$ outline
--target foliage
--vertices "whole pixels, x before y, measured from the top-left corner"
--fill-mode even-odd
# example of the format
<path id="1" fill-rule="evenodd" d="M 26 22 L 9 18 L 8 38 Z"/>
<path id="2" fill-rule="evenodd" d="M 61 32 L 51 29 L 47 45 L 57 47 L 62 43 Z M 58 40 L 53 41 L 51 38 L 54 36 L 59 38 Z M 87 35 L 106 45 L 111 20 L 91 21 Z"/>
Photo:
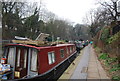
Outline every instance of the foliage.
<path id="1" fill-rule="evenodd" d="M 44 26 L 44 22 L 40 20 L 39 21 L 39 16 L 35 8 L 34 14 L 26 18 L 26 20 L 25 20 L 23 25 L 24 29 L 25 30 L 21 30 L 23 31 L 23 35 L 29 38 L 35 39 L 35 38 L 39 35 L 40 31 L 43 31 L 39 29 L 41 28 L 41 23 L 43 28 Z"/>
<path id="2" fill-rule="evenodd" d="M 111 66 L 113 67 L 109 70 L 111 71 L 109 72 L 118 71 L 120 70 L 120 64 L 116 64 Z"/>
<path id="3" fill-rule="evenodd" d="M 110 58 L 110 56 L 107 60 L 109 64 L 117 61 L 117 58 Z"/>
<path id="4" fill-rule="evenodd" d="M 2 2 L 2 19 L 3 35 L 3 39 L 13 39 L 15 35 L 16 36 L 27 37 L 33 39 L 34 39 L 41 33 L 45 33 L 50 34 L 51 38 L 49 38 L 49 41 L 54 40 L 56 40 L 57 37 L 60 37 L 62 41 L 63 40 L 75 40 L 81 38 L 79 37 L 88 38 L 90 37 L 87 35 L 86 34 L 89 28 L 84 25 L 79 25 L 79 24 L 74 27 L 67 21 L 62 19 L 56 18 L 55 14 L 46 10 L 41 3 L 40 3 L 39 7 L 37 4 L 33 4 L 32 6 L 31 2 L 29 5 L 26 1 L 26 3 L 18 2 L 11 1 L 13 2 Z M 82 30 L 81 28 L 82 26 Z"/>
<path id="5" fill-rule="evenodd" d="M 108 39 L 107 38 L 107 43 L 111 44 L 112 43 L 116 41 L 120 38 L 120 32 L 118 32 L 118 33 L 114 35 Z"/>
<path id="6" fill-rule="evenodd" d="M 99 59 L 104 60 L 103 63 L 104 61 L 103 65 L 104 63 L 107 67 L 111 68 L 109 70 L 110 74 L 112 72 L 119 72 L 120 70 L 120 64 L 116 63 L 118 62 L 118 58 L 108 57 L 110 56 L 106 53 L 101 53 L 101 56 L 100 54 Z M 120 76 L 119 76 L 115 74 L 113 76 L 112 74 L 112 79 L 115 80 L 119 81 L 120 80 Z"/>
<path id="7" fill-rule="evenodd" d="M 118 59 L 117 58 L 109 57 L 110 56 L 106 53 L 101 53 L 101 56 L 100 54 L 99 59 L 104 60 L 105 60 L 106 65 L 107 64 L 110 64 L 114 62 L 117 62 Z M 114 66 L 113 65 L 113 67 L 114 67 Z"/>
<path id="8" fill-rule="evenodd" d="M 94 45 L 94 49 L 95 48 L 98 46 Z"/>
<path id="9" fill-rule="evenodd" d="M 103 28 L 102 31 L 101 38 L 100 39 L 106 43 L 107 40 L 110 36 L 109 30 L 110 32 L 109 28 Z"/>
<path id="10" fill-rule="evenodd" d="M 114 75 L 113 77 L 112 75 L 112 80 L 115 81 L 120 81 L 120 76 L 118 75 Z"/>
<path id="11" fill-rule="evenodd" d="M 95 48 L 97 53 L 101 53 L 101 49 L 100 48 L 96 46 L 96 48 Z"/>
<path id="12" fill-rule="evenodd" d="M 101 53 L 101 56 L 100 54 L 99 59 L 105 60 L 108 59 L 108 54 L 106 53 Z"/>
<path id="13" fill-rule="evenodd" d="M 99 57 L 99 59 L 100 59 L 102 63 L 109 72 L 110 76 L 114 76 L 111 78 L 114 80 L 118 80 L 120 81 L 120 76 L 119 71 L 120 73 L 120 68 L 119 63 L 120 65 L 120 58 L 119 60 L 120 56 L 119 50 L 120 42 L 120 32 L 112 36 L 109 34 L 112 34 L 111 29 L 109 29 L 117 25 L 116 22 L 117 16 L 117 8 L 116 4 L 117 6 L 117 1 L 118 1 L 120 0 L 116 0 L 116 2 L 113 2 L 112 0 L 108 2 L 104 1 L 99 1 L 99 2 L 102 6 L 99 11 L 98 8 L 95 12 L 95 10 L 92 11 L 90 17 L 91 15 L 91 23 L 92 21 L 91 28 L 91 34 L 92 32 L 93 36 L 97 36 L 94 39 L 95 43 L 100 47 L 103 47 L 100 49 L 104 49 L 101 51 L 106 53 L 101 53 Z M 106 28 L 106 26 L 111 26 L 108 28 Z M 115 12 L 116 14 L 114 14 L 114 10 Z M 100 36 L 101 34 L 101 38 Z M 100 30 L 102 31 L 99 31 Z M 107 66 L 109 67 L 106 67 Z"/>
<path id="14" fill-rule="evenodd" d="M 120 70 L 120 67 L 116 67 L 109 70 L 111 71 L 109 72 L 116 71 Z"/>

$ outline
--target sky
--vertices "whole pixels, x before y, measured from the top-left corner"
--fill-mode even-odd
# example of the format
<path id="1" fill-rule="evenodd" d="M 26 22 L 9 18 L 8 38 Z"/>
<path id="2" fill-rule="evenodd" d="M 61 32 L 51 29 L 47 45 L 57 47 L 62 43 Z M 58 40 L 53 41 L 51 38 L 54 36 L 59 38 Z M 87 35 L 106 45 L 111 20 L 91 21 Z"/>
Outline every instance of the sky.
<path id="1" fill-rule="evenodd" d="M 97 0 L 41 0 L 44 5 L 45 3 L 46 8 L 50 11 L 54 13 L 59 17 L 70 21 L 71 22 L 76 23 L 80 23 L 80 24 L 85 22 L 83 22 L 83 18 L 85 18 L 86 14 L 92 9 L 97 7 L 95 4 Z M 40 2 L 40 0 L 26 0 L 29 2 Z M 27 1 L 25 0 L 17 0 L 20 1 Z"/>
<path id="2" fill-rule="evenodd" d="M 84 17 L 85 19 L 86 14 L 92 9 L 97 7 L 95 4 L 97 0 L 41 0 L 44 5 L 45 3 L 46 8 L 50 11 L 54 13 L 59 17 L 70 21 L 71 22 L 76 23 L 80 23 L 78 24 L 84 23 L 83 20 Z M 34 2 L 32 1 L 36 2 L 40 2 L 40 0 L 28 0 L 31 2 L 31 1 Z"/>
<path id="3" fill-rule="evenodd" d="M 54 13 L 60 17 L 66 19 L 70 20 L 71 22 L 80 23 L 80 24 L 85 22 L 83 22 L 83 19 L 90 10 L 97 7 L 95 4 L 96 0 L 43 0 L 48 10 Z"/>

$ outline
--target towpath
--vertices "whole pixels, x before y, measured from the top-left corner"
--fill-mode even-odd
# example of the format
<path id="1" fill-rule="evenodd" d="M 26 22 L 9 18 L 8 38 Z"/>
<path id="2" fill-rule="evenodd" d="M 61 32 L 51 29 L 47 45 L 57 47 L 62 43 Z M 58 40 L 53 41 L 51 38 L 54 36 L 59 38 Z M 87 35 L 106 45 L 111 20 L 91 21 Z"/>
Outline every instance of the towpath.
<path id="1" fill-rule="evenodd" d="M 81 79 L 86 80 L 95 79 L 99 80 L 97 79 L 101 80 L 105 79 L 105 80 L 109 79 L 109 78 L 106 73 L 104 69 L 102 67 L 99 61 L 98 60 L 93 48 L 91 47 L 93 46 L 89 45 L 83 49 L 79 55 L 68 68 L 59 79 L 59 80 L 62 79 L 72 80 L 75 79 Z"/>

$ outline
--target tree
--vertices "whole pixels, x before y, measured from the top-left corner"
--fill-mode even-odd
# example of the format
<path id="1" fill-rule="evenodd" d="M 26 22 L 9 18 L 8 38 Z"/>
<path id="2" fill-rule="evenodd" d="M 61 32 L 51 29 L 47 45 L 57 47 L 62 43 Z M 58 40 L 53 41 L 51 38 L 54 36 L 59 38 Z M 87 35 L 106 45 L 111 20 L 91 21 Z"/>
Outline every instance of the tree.
<path id="1" fill-rule="evenodd" d="M 117 21 L 118 11 L 117 10 L 117 6 L 118 0 L 110 0 L 110 2 L 103 1 L 105 2 L 99 1 L 98 3 L 102 5 L 106 10 L 107 11 L 108 11 L 111 16 L 112 20 Z"/>
<path id="2" fill-rule="evenodd" d="M 17 36 L 16 32 L 18 29 L 19 28 L 23 27 L 22 26 L 22 20 L 21 22 L 20 12 L 22 6 L 23 8 L 24 3 L 18 2 L 2 2 L 2 23 L 3 35 L 3 39 L 6 38 L 13 38 L 16 34 Z"/>
<path id="3" fill-rule="evenodd" d="M 76 24 L 74 28 L 74 32 L 75 40 L 80 40 L 81 39 L 86 40 L 90 39 L 89 30 L 88 32 L 89 28 L 87 25 L 81 24 Z"/>
<path id="4" fill-rule="evenodd" d="M 92 29 L 90 31 L 93 38 L 98 32 L 98 31 L 102 29 L 102 28 L 107 26 L 111 24 L 111 22 L 114 22 L 112 21 L 116 22 L 117 20 L 118 13 L 117 10 L 117 4 L 118 0 L 111 0 L 108 2 L 101 0 L 97 2 L 99 3 L 97 4 L 101 4 L 100 5 L 98 8 L 94 9 L 93 9 L 88 13 L 84 19 L 85 22 L 86 20 L 86 24 L 87 24 L 91 25 L 89 27 Z"/>
<path id="5" fill-rule="evenodd" d="M 41 33 L 47 33 L 51 35 L 51 37 L 55 38 L 59 37 L 64 40 L 72 40 L 72 36 L 71 38 L 72 32 L 71 34 L 73 27 L 68 21 L 58 18 L 54 13 L 47 11 L 45 7 L 44 7 L 42 3 L 41 2 L 39 7 L 37 4 L 38 3 L 30 3 L 14 2 L 3 2 L 2 5 L 2 19 L 3 25 L 2 23 L 3 29 L 3 39 L 13 39 L 15 35 L 19 36 L 26 37 L 33 39 L 34 39 Z"/>
<path id="6" fill-rule="evenodd" d="M 96 10 L 93 10 L 90 12 L 90 15 L 88 16 L 89 18 L 86 19 L 90 19 L 88 21 L 90 21 L 91 24 L 90 25 L 89 27 L 92 29 L 90 30 L 92 36 L 95 36 L 99 30 L 101 30 L 103 27 L 105 27 L 108 25 L 112 22 L 112 18 L 109 12 L 107 12 L 107 10 L 105 8 L 101 8 L 101 7 L 97 8 Z M 90 16 L 90 17 L 89 16 Z"/>

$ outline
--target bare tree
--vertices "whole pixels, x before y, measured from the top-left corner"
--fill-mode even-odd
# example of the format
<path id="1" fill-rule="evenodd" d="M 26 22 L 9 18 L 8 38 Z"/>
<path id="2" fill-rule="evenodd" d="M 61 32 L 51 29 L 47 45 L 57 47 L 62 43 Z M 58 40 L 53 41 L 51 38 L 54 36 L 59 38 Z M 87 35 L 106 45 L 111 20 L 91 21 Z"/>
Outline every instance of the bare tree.
<path id="1" fill-rule="evenodd" d="M 105 0 L 104 2 L 102 1 L 97 2 L 102 5 L 110 14 L 113 20 L 116 21 L 117 21 L 118 12 L 117 9 L 118 11 L 118 6 L 117 5 L 119 0 L 110 0 L 110 2 L 106 2 Z"/>

